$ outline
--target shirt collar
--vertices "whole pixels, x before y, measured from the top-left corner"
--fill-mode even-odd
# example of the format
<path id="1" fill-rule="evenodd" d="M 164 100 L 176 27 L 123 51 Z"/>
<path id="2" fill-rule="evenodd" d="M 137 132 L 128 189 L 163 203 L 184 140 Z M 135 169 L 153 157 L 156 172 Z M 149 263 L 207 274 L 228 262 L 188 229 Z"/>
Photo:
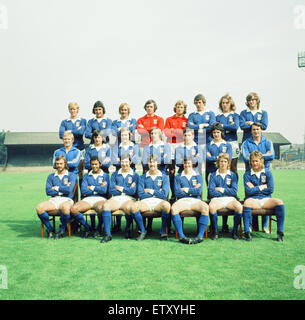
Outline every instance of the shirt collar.
<path id="1" fill-rule="evenodd" d="M 77 148 L 72 145 L 69 151 L 67 152 L 69 152 L 76 149 Z M 63 151 L 66 153 L 66 149 L 65 146 L 64 146 L 59 149 Z"/>
<path id="2" fill-rule="evenodd" d="M 188 149 L 189 149 L 193 147 L 196 147 L 197 145 L 193 140 L 192 144 L 188 145 L 183 145 Z"/>
<path id="3" fill-rule="evenodd" d="M 103 175 L 104 173 L 105 172 L 101 169 L 100 168 L 101 172 L 99 173 L 94 174 L 92 170 L 89 172 L 89 175 L 93 176 L 96 175 Z"/>
<path id="4" fill-rule="evenodd" d="M 161 141 L 157 144 L 152 144 L 152 142 L 148 145 L 150 146 L 158 147 L 164 145 L 164 143 L 165 142 Z"/>
<path id="5" fill-rule="evenodd" d="M 235 114 L 233 113 L 235 112 L 231 111 L 227 113 L 221 112 L 220 115 L 224 115 L 226 117 L 231 114 Z"/>
<path id="6" fill-rule="evenodd" d="M 74 121 L 74 122 L 78 120 L 82 120 L 80 119 L 82 118 L 78 117 L 75 119 L 67 118 L 66 121 Z"/>
<path id="7" fill-rule="evenodd" d="M 119 147 L 127 147 L 134 146 L 134 143 L 132 141 L 128 141 L 130 142 L 126 145 L 123 145 L 122 142 L 119 144 Z"/>
<path id="8" fill-rule="evenodd" d="M 162 178 L 162 173 L 159 169 L 156 175 L 151 175 L 148 170 L 146 173 L 146 177 L 154 177 L 161 176 Z"/>
<path id="9" fill-rule="evenodd" d="M 55 176 L 63 176 L 68 175 L 68 170 L 65 170 L 65 172 L 63 174 L 59 175 L 57 169 L 54 175 Z"/>
<path id="10" fill-rule="evenodd" d="M 210 112 L 210 110 L 206 108 L 204 109 L 206 110 L 201 111 L 197 111 L 195 112 L 199 114 L 202 115 L 207 112 Z"/>
<path id="11" fill-rule="evenodd" d="M 251 175 L 257 175 L 255 176 L 260 177 L 261 174 L 264 173 L 265 173 L 265 168 L 258 172 L 255 172 L 251 167 Z"/>
<path id="12" fill-rule="evenodd" d="M 124 173 L 123 174 L 122 169 L 121 167 L 118 171 L 118 174 L 125 175 L 129 175 L 127 174 L 133 175 L 133 170 L 134 169 L 130 168 L 129 172 Z"/>
<path id="13" fill-rule="evenodd" d="M 246 108 L 247 112 L 251 112 L 253 115 L 259 112 L 260 113 L 262 113 L 262 111 L 259 107 L 257 110 L 252 110 L 248 107 Z"/>
<path id="14" fill-rule="evenodd" d="M 181 174 L 181 177 L 184 176 L 188 178 L 189 177 L 193 176 L 197 176 L 198 175 L 196 171 L 194 170 L 193 169 L 191 173 L 187 175 L 186 173 L 185 175 L 184 169 Z"/>
<path id="15" fill-rule="evenodd" d="M 131 121 L 131 118 L 129 117 L 126 119 L 119 119 L 120 122 L 124 122 Z"/>
<path id="16" fill-rule="evenodd" d="M 105 114 L 102 118 L 98 118 L 95 116 L 91 119 L 98 121 L 99 122 L 103 120 L 106 120 Z"/>
<path id="17" fill-rule="evenodd" d="M 216 143 L 216 141 L 215 143 L 213 139 L 210 143 L 211 145 L 216 144 L 228 143 L 224 140 L 220 140 L 222 141 Z"/>
<path id="18" fill-rule="evenodd" d="M 231 175 L 231 171 L 229 170 L 228 170 L 223 174 L 226 175 Z M 218 175 L 222 175 L 219 171 L 219 169 L 217 169 L 216 172 L 216 177 Z"/>
<path id="19" fill-rule="evenodd" d="M 96 146 L 93 144 L 91 145 L 90 146 L 91 149 L 95 149 L 99 150 L 104 147 L 105 147 L 105 144 L 104 144 L 101 146 Z"/>

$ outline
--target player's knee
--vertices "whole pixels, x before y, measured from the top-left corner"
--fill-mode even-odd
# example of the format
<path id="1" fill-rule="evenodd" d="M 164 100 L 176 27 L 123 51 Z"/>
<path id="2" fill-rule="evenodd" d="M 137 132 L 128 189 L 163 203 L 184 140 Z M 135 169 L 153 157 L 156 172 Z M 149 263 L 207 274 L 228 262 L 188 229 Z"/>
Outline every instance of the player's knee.
<path id="1" fill-rule="evenodd" d="M 166 202 L 164 202 L 163 205 L 163 210 L 167 212 L 170 212 L 170 207 L 171 209 L 170 203 Z"/>
<path id="2" fill-rule="evenodd" d="M 248 199 L 244 201 L 244 205 L 242 206 L 247 207 L 252 207 L 253 202 L 249 199 Z"/>
<path id="3" fill-rule="evenodd" d="M 103 210 L 106 211 L 110 211 L 111 209 L 111 204 L 106 202 L 105 202 L 103 206 Z"/>
<path id="4" fill-rule="evenodd" d="M 79 210 L 77 205 L 73 205 L 70 210 L 71 214 L 75 215 L 80 212 L 79 211 Z"/>
<path id="5" fill-rule="evenodd" d="M 134 213 L 138 211 L 138 207 L 139 207 L 137 203 L 135 203 L 131 205 L 131 212 Z"/>
<path id="6" fill-rule="evenodd" d="M 275 199 L 275 204 L 278 205 L 283 205 L 284 204 L 282 200 L 280 199 Z"/>
<path id="7" fill-rule="evenodd" d="M 214 214 L 216 211 L 216 206 L 212 204 L 210 204 L 208 208 L 208 211 L 212 214 Z"/>
<path id="8" fill-rule="evenodd" d="M 94 205 L 93 209 L 98 213 L 100 214 L 103 210 L 104 206 L 104 204 L 98 204 Z"/>
<path id="9" fill-rule="evenodd" d="M 38 204 L 36 207 L 36 210 L 37 214 L 41 214 L 45 211 L 42 205 L 41 207 L 41 204 Z"/>
<path id="10" fill-rule="evenodd" d="M 173 205 L 170 210 L 172 215 L 176 215 L 179 214 L 179 208 L 177 206 Z"/>
<path id="11" fill-rule="evenodd" d="M 243 209 L 242 205 L 240 203 L 236 203 L 235 202 L 234 207 L 235 212 L 240 213 L 242 213 Z"/>

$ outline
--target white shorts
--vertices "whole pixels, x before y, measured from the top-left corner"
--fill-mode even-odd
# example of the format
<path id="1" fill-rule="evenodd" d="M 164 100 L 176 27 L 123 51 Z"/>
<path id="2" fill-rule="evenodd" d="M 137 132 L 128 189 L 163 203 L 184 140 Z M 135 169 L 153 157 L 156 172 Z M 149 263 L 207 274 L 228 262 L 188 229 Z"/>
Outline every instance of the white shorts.
<path id="1" fill-rule="evenodd" d="M 125 202 L 130 200 L 134 201 L 136 200 L 132 197 L 127 195 L 122 195 L 118 196 L 115 196 L 109 199 L 113 200 L 112 199 L 119 203 L 120 208 Z"/>
<path id="2" fill-rule="evenodd" d="M 91 205 L 92 208 L 97 202 L 102 201 L 104 201 L 108 200 L 103 197 L 99 196 L 90 196 L 92 197 L 88 197 L 81 199 L 84 201 L 85 201 Z"/>
<path id="3" fill-rule="evenodd" d="M 188 197 L 184 197 L 186 198 L 182 198 L 176 201 L 175 204 L 180 205 L 187 206 L 187 209 L 185 210 L 191 210 L 192 205 L 199 202 L 202 202 L 202 200 L 200 199 Z"/>
<path id="4" fill-rule="evenodd" d="M 270 199 L 272 198 L 268 197 L 267 198 L 257 199 L 256 199 L 258 202 L 260 206 L 260 209 L 262 209 L 263 205 Z"/>
<path id="5" fill-rule="evenodd" d="M 227 208 L 226 207 L 228 204 L 229 203 L 236 200 L 234 197 L 226 196 L 224 197 L 217 197 L 210 199 L 217 202 L 219 204 L 223 206 L 219 209 Z"/>
<path id="6" fill-rule="evenodd" d="M 140 201 L 142 201 L 147 204 L 150 210 L 150 211 L 154 211 L 155 207 L 164 200 L 159 198 L 151 197 L 149 198 L 147 198 Z"/>
<path id="7" fill-rule="evenodd" d="M 65 202 L 68 201 L 73 205 L 73 203 L 74 203 L 72 199 L 67 197 L 55 196 L 57 197 L 51 197 L 53 198 L 49 199 L 50 202 L 55 205 L 56 209 L 57 210 L 58 210 L 60 205 Z"/>
<path id="8" fill-rule="evenodd" d="M 185 144 L 182 142 L 180 143 L 170 143 L 171 149 L 171 159 L 174 160 L 175 158 L 175 149 L 180 146 L 182 146 Z"/>
<path id="9" fill-rule="evenodd" d="M 240 153 L 239 145 L 237 141 L 230 141 L 229 143 L 231 144 L 232 148 L 232 159 L 237 158 L 239 157 Z"/>

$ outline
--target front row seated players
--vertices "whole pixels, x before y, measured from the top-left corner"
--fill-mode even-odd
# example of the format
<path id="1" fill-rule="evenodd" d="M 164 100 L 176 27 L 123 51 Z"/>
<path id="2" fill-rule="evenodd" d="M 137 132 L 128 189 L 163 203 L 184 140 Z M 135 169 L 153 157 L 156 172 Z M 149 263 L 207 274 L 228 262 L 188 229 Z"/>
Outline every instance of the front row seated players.
<path id="1" fill-rule="evenodd" d="M 140 234 L 136 240 L 140 241 L 144 239 L 146 235 L 146 231 L 144 226 L 143 219 L 141 213 L 147 211 L 154 211 L 161 212 L 161 218 L 162 220 L 160 232 L 161 235 L 160 240 L 167 240 L 166 227 L 168 223 L 170 214 L 170 204 L 167 200 L 169 192 L 169 179 L 168 175 L 162 172 L 158 168 L 158 156 L 154 155 L 150 155 L 148 162 L 148 171 L 140 176 L 138 186 L 138 195 L 140 200 L 134 203 L 133 204 L 131 209 L 132 215 L 138 226 L 140 231 Z"/>
<path id="2" fill-rule="evenodd" d="M 111 224 L 111 213 L 118 210 L 122 210 L 125 214 L 126 221 L 125 234 L 125 238 L 130 238 L 130 226 L 132 222 L 131 209 L 135 199 L 139 177 L 137 173 L 131 168 L 131 160 L 129 155 L 124 154 L 121 158 L 121 169 L 120 169 L 112 174 L 110 179 L 109 192 L 113 196 L 108 200 L 104 203 L 102 211 L 97 212 L 101 213 L 104 225 L 105 233 L 104 237 L 102 238 L 101 243 L 104 243 L 112 240 L 111 232 L 110 228 Z"/>
<path id="3" fill-rule="evenodd" d="M 179 241 L 186 244 L 194 244 L 202 242 L 205 230 L 207 226 L 209 218 L 209 208 L 207 204 L 201 200 L 201 196 L 203 185 L 203 180 L 201 175 L 193 169 L 193 163 L 191 157 L 186 157 L 184 160 L 184 169 L 181 174 L 176 175 L 175 180 L 175 195 L 178 200 L 173 204 L 171 210 L 172 216 L 172 220 L 177 232 L 179 237 Z M 191 239 L 186 237 L 183 232 L 183 227 L 181 218 L 180 213 L 186 210 L 192 210 L 200 212 L 200 216 L 198 220 L 198 233 L 196 239 Z"/>
<path id="4" fill-rule="evenodd" d="M 225 208 L 229 209 L 234 211 L 234 224 L 232 234 L 232 238 L 237 241 L 238 237 L 238 233 L 237 230 L 240 223 L 243 210 L 242 204 L 236 200 L 238 185 L 238 178 L 237 174 L 230 170 L 230 155 L 227 153 L 220 153 L 217 159 L 216 164 L 217 170 L 210 175 L 208 190 L 208 195 L 211 200 L 209 204 L 209 208 L 212 231 L 211 236 L 212 241 L 218 239 L 218 221 L 217 210 Z"/>
<path id="5" fill-rule="evenodd" d="M 251 241 L 252 239 L 249 228 L 249 224 L 252 216 L 252 209 L 274 209 L 277 220 L 277 241 L 283 241 L 284 234 L 283 231 L 285 215 L 285 207 L 282 200 L 275 198 L 270 198 L 274 190 L 274 183 L 271 171 L 265 167 L 263 154 L 257 150 L 251 152 L 249 162 L 251 168 L 244 173 L 244 181 L 245 193 L 246 195 L 243 207 L 243 216 L 245 237 L 247 241 Z"/>
<path id="6" fill-rule="evenodd" d="M 82 181 L 81 188 L 81 192 L 82 200 L 74 204 L 71 209 L 71 213 L 74 219 L 82 225 L 85 229 L 83 237 L 86 238 L 95 231 L 95 216 L 90 216 L 91 220 L 91 226 L 86 222 L 82 213 L 88 210 L 93 209 L 97 212 L 101 212 L 103 205 L 107 199 L 106 200 L 109 184 L 109 175 L 101 169 L 101 164 L 97 156 L 93 156 L 90 161 L 90 166 L 92 170 L 84 176 Z M 99 224 L 97 228 L 99 230 L 101 227 L 102 222 L 100 216 L 98 215 Z M 97 236 L 97 231 L 94 235 Z"/>
<path id="7" fill-rule="evenodd" d="M 62 238 L 65 232 L 68 222 L 70 218 L 70 210 L 73 204 L 73 191 L 77 180 L 77 176 L 73 173 L 68 171 L 68 164 L 66 158 L 62 155 L 58 155 L 55 160 L 55 164 L 56 172 L 49 175 L 47 179 L 46 186 L 46 194 L 52 197 L 47 201 L 42 202 L 37 205 L 36 210 L 38 216 L 47 229 L 47 238 L 53 238 L 57 239 Z M 60 210 L 60 216 L 61 226 L 55 236 L 54 229 L 50 223 L 48 212 L 55 210 Z"/>

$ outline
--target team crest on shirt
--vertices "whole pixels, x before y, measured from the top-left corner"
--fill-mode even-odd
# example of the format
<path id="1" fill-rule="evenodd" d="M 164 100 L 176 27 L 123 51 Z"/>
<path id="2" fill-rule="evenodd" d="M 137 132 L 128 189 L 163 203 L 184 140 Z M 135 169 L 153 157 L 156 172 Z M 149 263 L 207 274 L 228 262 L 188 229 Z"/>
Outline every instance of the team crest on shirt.
<path id="1" fill-rule="evenodd" d="M 227 148 L 228 147 L 224 146 L 222 148 L 222 153 L 226 153 L 227 152 Z"/>
<path id="2" fill-rule="evenodd" d="M 207 114 L 205 117 L 208 122 L 210 119 L 210 115 Z"/>
<path id="3" fill-rule="evenodd" d="M 197 179 L 193 179 L 192 181 L 192 185 L 195 186 L 197 183 Z"/>
<path id="4" fill-rule="evenodd" d="M 162 185 L 162 180 L 160 179 L 157 180 L 157 184 L 160 188 Z"/>
<path id="5" fill-rule="evenodd" d="M 64 178 L 63 181 L 64 184 L 67 185 L 69 181 L 68 182 L 68 178 Z"/>
<path id="6" fill-rule="evenodd" d="M 226 178 L 226 183 L 227 185 L 231 185 L 231 178 L 227 177 L 229 178 Z"/>
<path id="7" fill-rule="evenodd" d="M 132 177 L 130 176 L 128 176 L 128 184 L 131 184 L 132 182 Z"/>
<path id="8" fill-rule="evenodd" d="M 229 122 L 233 122 L 233 117 L 231 115 L 229 118 Z"/>
<path id="9" fill-rule="evenodd" d="M 106 155 L 106 152 L 104 151 L 101 152 L 101 156 L 103 159 Z"/>
<path id="10" fill-rule="evenodd" d="M 103 183 L 103 177 L 98 177 L 98 183 L 101 184 Z"/>
<path id="11" fill-rule="evenodd" d="M 154 119 L 153 122 L 156 126 L 157 124 L 157 119 Z"/>
<path id="12" fill-rule="evenodd" d="M 164 153 L 164 146 L 160 146 L 160 152 L 161 154 Z"/>
<path id="13" fill-rule="evenodd" d="M 78 121 L 76 121 L 75 125 L 77 126 L 75 127 L 79 127 L 80 126 L 80 122 Z"/>
<path id="14" fill-rule="evenodd" d="M 260 114 L 257 115 L 257 119 L 259 122 L 262 118 L 262 115 Z"/>
<path id="15" fill-rule="evenodd" d="M 262 183 L 266 183 L 266 176 L 264 175 L 261 176 L 261 181 Z"/>
<path id="16" fill-rule="evenodd" d="M 187 127 L 186 126 L 186 122 L 183 122 L 182 125 L 183 128 Z"/>
<path id="17" fill-rule="evenodd" d="M 106 126 L 106 122 L 103 122 L 102 125 L 102 126 L 105 130 Z"/>

